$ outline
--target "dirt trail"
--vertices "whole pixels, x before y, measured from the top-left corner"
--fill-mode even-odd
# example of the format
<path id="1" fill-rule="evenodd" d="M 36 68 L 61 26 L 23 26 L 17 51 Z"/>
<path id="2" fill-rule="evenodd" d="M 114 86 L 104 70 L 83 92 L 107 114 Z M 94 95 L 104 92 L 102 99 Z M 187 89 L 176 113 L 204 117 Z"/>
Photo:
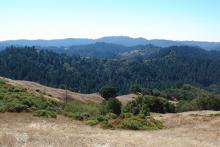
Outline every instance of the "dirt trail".
<path id="1" fill-rule="evenodd" d="M 30 114 L 22 113 L 23 114 L 11 113 L 0 114 L 0 146 L 46 147 L 61 147 L 112 147 L 162 147 L 211 147 L 209 146 L 220 147 L 220 112 L 208 111 L 202 111 L 200 112 L 191 112 L 175 114 L 167 114 L 163 115 L 157 114 L 152 114 L 158 119 L 164 122 L 166 128 L 162 130 L 152 131 L 139 131 L 117 130 L 106 130 L 96 127 L 87 126 L 81 123 L 62 116 L 60 116 L 56 119 L 50 119 L 34 117 Z"/>

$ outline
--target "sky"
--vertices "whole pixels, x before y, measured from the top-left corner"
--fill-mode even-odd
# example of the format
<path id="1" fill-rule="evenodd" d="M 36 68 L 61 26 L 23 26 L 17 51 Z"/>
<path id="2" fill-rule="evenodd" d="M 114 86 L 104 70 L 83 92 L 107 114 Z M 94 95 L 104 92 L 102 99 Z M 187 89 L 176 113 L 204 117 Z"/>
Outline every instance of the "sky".
<path id="1" fill-rule="evenodd" d="M 202 41 L 211 41 L 220 42 L 220 0 L 0 0 L 0 40 L 29 39 L 47 39 L 70 38 L 99 38 L 105 36 L 119 36 L 142 37 L 149 39 L 189 40 Z"/>

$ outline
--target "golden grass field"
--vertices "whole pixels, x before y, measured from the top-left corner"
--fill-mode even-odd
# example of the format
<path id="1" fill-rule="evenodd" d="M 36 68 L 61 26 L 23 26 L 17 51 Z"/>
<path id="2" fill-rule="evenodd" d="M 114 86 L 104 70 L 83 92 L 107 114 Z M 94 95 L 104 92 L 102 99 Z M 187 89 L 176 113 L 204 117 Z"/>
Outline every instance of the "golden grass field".
<path id="1" fill-rule="evenodd" d="M 0 113 L 0 147 L 12 147 L 16 146 L 21 147 L 213 147 L 220 147 L 220 112 L 210 111 L 199 111 L 197 112 L 188 112 L 176 114 L 152 114 L 155 118 L 164 122 L 165 128 L 161 130 L 151 131 L 140 131 L 118 130 L 107 130 L 99 128 L 98 126 L 92 127 L 85 125 L 81 122 L 70 119 L 59 115 L 57 119 L 52 119 L 33 117 L 32 114 L 24 113 Z"/>

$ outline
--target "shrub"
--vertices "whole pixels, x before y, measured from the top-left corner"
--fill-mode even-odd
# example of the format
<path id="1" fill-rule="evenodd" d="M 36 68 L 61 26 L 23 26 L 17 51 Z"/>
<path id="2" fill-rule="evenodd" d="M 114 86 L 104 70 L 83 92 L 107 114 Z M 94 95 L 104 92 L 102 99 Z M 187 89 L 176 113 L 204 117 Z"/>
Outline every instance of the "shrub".
<path id="1" fill-rule="evenodd" d="M 180 112 L 188 111 L 199 110 L 220 110 L 220 98 L 218 97 L 204 97 L 200 98 L 197 98 L 190 101 L 180 101 L 177 105 L 177 111 Z"/>
<path id="2" fill-rule="evenodd" d="M 123 113 L 119 116 L 123 119 L 124 118 L 129 118 L 133 116 L 133 114 L 131 113 Z"/>
<path id="3" fill-rule="evenodd" d="M 141 105 L 140 106 L 137 102 L 137 100 L 132 101 L 128 102 L 126 106 L 123 108 L 123 112 L 125 113 L 129 112 L 127 113 L 133 113 L 131 114 L 136 115 L 140 113 Z"/>
<path id="4" fill-rule="evenodd" d="M 165 113 L 168 112 L 175 112 L 175 106 L 172 104 L 167 100 L 163 98 L 151 96 L 140 96 L 135 100 L 130 102 L 124 107 L 123 112 L 129 112 L 133 114 L 133 115 L 144 114 L 145 116 L 150 115 L 149 112 Z"/>
<path id="5" fill-rule="evenodd" d="M 97 119 L 99 122 L 106 121 L 108 120 L 107 117 L 106 117 L 102 115 L 100 116 L 98 116 Z"/>
<path id="6" fill-rule="evenodd" d="M 130 88 L 130 92 L 133 93 L 141 93 L 142 91 L 142 90 L 139 85 L 132 85 Z"/>
<path id="7" fill-rule="evenodd" d="M 115 87 L 109 85 L 105 85 L 105 86 L 101 88 L 99 92 L 101 96 L 107 100 L 110 98 L 118 96 L 117 95 L 117 91 Z"/>
<path id="8" fill-rule="evenodd" d="M 55 112 L 46 110 L 38 110 L 34 112 L 33 115 L 36 116 L 41 117 L 52 118 L 56 118 L 57 117 Z"/>
<path id="9" fill-rule="evenodd" d="M 143 126 L 140 121 L 137 120 L 133 118 L 127 118 L 123 120 L 122 121 L 121 123 L 123 128 L 135 130 L 139 130 L 143 128 Z"/>
<path id="10" fill-rule="evenodd" d="M 9 112 L 21 112 L 28 111 L 28 108 L 30 108 L 26 105 L 22 103 L 22 102 L 15 98 L 8 98 L 4 97 L 3 103 L 4 103 L 5 110 Z"/>
<path id="11" fill-rule="evenodd" d="M 0 113 L 2 113 L 6 112 L 6 108 L 4 106 L 0 106 Z"/>
<path id="12" fill-rule="evenodd" d="M 90 116 L 87 112 L 84 112 L 79 115 L 84 119 L 82 120 L 84 120 L 88 119 Z"/>
<path id="13" fill-rule="evenodd" d="M 122 104 L 121 103 L 118 99 L 114 98 L 110 98 L 106 103 L 106 107 L 107 111 L 115 114 L 118 115 L 121 113 L 121 108 Z"/>
<path id="14" fill-rule="evenodd" d="M 160 96 L 161 92 L 157 89 L 156 88 L 152 90 L 152 95 L 155 96 Z"/>
<path id="15" fill-rule="evenodd" d="M 103 128 L 108 129 L 110 129 L 114 128 L 114 127 L 111 122 L 107 120 L 108 121 L 105 121 L 101 122 L 100 126 Z"/>
<path id="16" fill-rule="evenodd" d="M 113 113 L 108 113 L 106 116 L 107 119 L 116 119 L 117 117 L 117 115 Z"/>
<path id="17" fill-rule="evenodd" d="M 88 125 L 93 126 L 98 124 L 100 122 L 96 119 L 89 119 L 91 120 L 87 120 L 86 123 Z"/>
<path id="18" fill-rule="evenodd" d="M 121 122 L 120 127 L 127 129 L 138 130 L 146 130 L 161 129 L 163 127 L 161 122 L 156 120 L 151 117 L 146 117 L 143 115 L 139 115 L 137 116 L 133 116 L 129 118 L 122 119 Z"/>

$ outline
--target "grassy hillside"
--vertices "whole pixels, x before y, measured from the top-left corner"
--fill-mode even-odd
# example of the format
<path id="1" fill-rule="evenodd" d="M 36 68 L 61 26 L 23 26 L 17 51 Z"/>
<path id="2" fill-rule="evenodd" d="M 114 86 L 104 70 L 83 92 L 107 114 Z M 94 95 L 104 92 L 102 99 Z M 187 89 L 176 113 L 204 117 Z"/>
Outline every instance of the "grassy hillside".
<path id="1" fill-rule="evenodd" d="M 50 117 L 55 118 L 59 115 L 63 115 L 74 119 L 82 121 L 86 124 L 91 125 L 98 125 L 104 128 L 118 128 L 139 130 L 140 129 L 148 130 L 155 129 L 159 129 L 163 127 L 162 123 L 159 121 L 154 119 L 150 114 L 150 112 L 163 113 L 172 113 L 196 110 L 220 110 L 220 96 L 212 93 L 203 89 L 198 88 L 190 85 L 183 85 L 178 87 L 168 88 L 162 91 L 155 89 L 140 89 L 139 93 L 139 97 L 130 99 L 122 106 L 121 102 L 114 98 L 111 98 L 102 102 L 103 103 L 89 104 L 83 103 L 79 101 L 69 99 L 68 101 L 58 101 L 45 97 L 46 93 L 43 96 L 41 92 L 32 91 L 34 92 L 29 91 L 32 88 L 25 88 L 11 85 L 10 82 L 0 79 L 0 112 L 27 112 L 31 113 L 35 116 L 44 117 Z M 124 103 L 124 97 L 123 100 Z"/>
<path id="2" fill-rule="evenodd" d="M 149 116 L 149 114 L 143 115 L 135 115 L 128 113 L 121 113 L 121 103 L 116 99 L 110 99 L 101 104 L 84 104 L 78 101 L 72 100 L 67 101 L 67 102 L 51 100 L 46 98 L 39 94 L 30 92 L 26 89 L 19 87 L 13 86 L 9 84 L 2 80 L 0 80 L 0 112 L 28 112 L 33 113 L 34 116 L 57 118 L 57 114 L 64 115 L 68 117 L 82 121 L 89 125 L 99 125 L 104 128 L 113 128 L 136 129 L 158 129 L 162 128 L 162 124 L 158 121 Z M 117 102 L 120 106 L 118 109 L 114 103 Z M 116 108 L 119 110 L 116 114 Z"/>

